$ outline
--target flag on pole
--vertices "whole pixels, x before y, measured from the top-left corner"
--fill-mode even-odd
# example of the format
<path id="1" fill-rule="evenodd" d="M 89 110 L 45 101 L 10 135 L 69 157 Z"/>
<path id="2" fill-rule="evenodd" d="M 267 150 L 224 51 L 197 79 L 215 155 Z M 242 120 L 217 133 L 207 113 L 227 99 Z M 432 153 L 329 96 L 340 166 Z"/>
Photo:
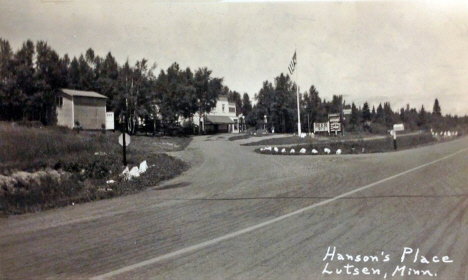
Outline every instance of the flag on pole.
<path id="1" fill-rule="evenodd" d="M 296 58 L 296 50 L 291 61 L 288 67 L 289 71 L 291 75 L 294 73 L 295 67 L 297 63 Z"/>

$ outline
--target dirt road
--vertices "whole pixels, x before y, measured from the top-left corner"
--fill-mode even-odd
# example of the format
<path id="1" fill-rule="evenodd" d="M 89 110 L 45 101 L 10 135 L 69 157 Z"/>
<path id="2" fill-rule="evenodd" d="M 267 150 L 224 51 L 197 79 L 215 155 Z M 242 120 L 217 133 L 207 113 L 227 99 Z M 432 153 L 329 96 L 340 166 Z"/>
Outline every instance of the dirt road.
<path id="1" fill-rule="evenodd" d="M 138 194 L 39 213 L 0 219 L 0 279 L 61 279 L 65 278 L 168 279 L 427 279 L 429 273 L 440 279 L 468 279 L 468 273 L 468 156 L 468 138 L 416 149 L 383 154 L 312 156 L 272 156 L 253 153 L 253 148 L 238 145 L 253 140 L 227 141 L 227 136 L 196 137 L 185 151 L 173 154 L 192 163 L 193 167 L 179 177 Z M 421 262 L 421 256 L 431 263 Z"/>

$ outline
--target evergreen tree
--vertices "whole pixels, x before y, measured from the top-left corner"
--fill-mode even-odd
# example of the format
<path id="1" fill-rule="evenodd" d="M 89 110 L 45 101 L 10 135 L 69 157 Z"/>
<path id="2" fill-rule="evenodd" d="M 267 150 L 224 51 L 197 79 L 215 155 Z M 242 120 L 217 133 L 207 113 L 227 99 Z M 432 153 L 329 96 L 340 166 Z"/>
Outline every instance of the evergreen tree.
<path id="1" fill-rule="evenodd" d="M 8 41 L 0 38 L 0 120 L 11 120 L 20 116 L 14 116 L 15 109 L 23 102 L 20 97 L 19 101 L 15 95 L 16 79 L 15 72 L 14 74 L 15 63 L 12 50 Z"/>
<path id="2" fill-rule="evenodd" d="M 362 122 L 370 122 L 371 120 L 371 113 L 369 109 L 369 104 L 366 102 L 365 102 L 362 109 Z"/>
<path id="3" fill-rule="evenodd" d="M 375 121 L 376 122 L 381 124 L 384 123 L 385 119 L 384 111 L 381 102 L 378 107 L 377 106 Z"/>
<path id="4" fill-rule="evenodd" d="M 351 108 L 350 124 L 353 129 L 354 129 L 358 126 L 359 122 L 359 116 L 358 111 L 353 101 Z"/>
<path id="5" fill-rule="evenodd" d="M 419 113 L 417 125 L 419 126 L 417 127 L 424 127 L 426 124 L 426 114 L 423 104 L 422 106 Z"/>
<path id="6" fill-rule="evenodd" d="M 433 107 L 433 114 L 436 116 L 440 117 L 441 115 L 441 110 L 438 99 L 436 97 Z"/>
<path id="7" fill-rule="evenodd" d="M 248 116 L 249 114 L 252 110 L 252 103 L 251 103 L 249 95 L 246 93 L 244 93 L 242 100 L 242 113 L 244 117 Z"/>

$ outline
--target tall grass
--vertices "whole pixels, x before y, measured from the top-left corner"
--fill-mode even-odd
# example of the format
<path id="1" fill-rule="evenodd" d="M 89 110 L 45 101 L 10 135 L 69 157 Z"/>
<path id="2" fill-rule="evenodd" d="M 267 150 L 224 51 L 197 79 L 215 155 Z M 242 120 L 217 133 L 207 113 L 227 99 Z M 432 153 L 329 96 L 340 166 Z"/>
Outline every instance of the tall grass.
<path id="1" fill-rule="evenodd" d="M 67 128 L 55 127 L 49 127 L 43 128 L 19 126 L 13 123 L 7 123 L 1 122 L 0 127 L 0 173 L 7 173 L 10 169 L 26 170 L 44 167 L 51 163 L 51 161 L 56 161 L 62 158 L 76 157 L 77 155 L 93 154 L 98 151 L 108 151 L 116 148 L 112 140 L 117 141 L 115 136 L 105 136 L 98 133 L 82 133 L 78 134 Z"/>
<path id="2" fill-rule="evenodd" d="M 163 150 L 154 148 L 161 139 L 153 138 L 134 138 L 134 143 L 127 148 L 127 161 L 130 168 L 146 160 L 151 167 L 144 175 L 131 181 L 125 181 L 119 175 L 123 169 L 121 146 L 117 142 L 118 133 L 84 132 L 77 133 L 69 129 L 57 127 L 48 127 L 44 128 L 19 126 L 11 123 L 0 123 L 0 213 L 19 213 L 29 212 L 122 195 L 134 192 L 156 184 L 160 181 L 174 177 L 187 169 L 188 165 L 182 161 L 160 153 Z M 190 138 L 163 139 L 164 142 L 179 143 L 171 146 L 171 150 L 184 148 L 190 142 Z M 111 179 L 116 182 L 107 186 L 106 181 Z"/>

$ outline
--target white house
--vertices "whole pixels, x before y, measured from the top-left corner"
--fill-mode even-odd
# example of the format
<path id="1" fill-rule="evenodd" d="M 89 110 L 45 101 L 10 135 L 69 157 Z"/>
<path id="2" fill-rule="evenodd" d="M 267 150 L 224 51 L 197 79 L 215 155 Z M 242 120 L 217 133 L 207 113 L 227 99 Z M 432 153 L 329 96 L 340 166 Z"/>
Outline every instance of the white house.
<path id="1" fill-rule="evenodd" d="M 236 116 L 236 104 L 228 101 L 227 96 L 219 96 L 216 106 L 211 112 L 202 116 L 201 121 L 198 113 L 195 114 L 193 118 L 193 124 L 199 124 L 202 126 L 202 130 L 204 130 L 208 133 L 239 133 L 239 117 Z"/>

